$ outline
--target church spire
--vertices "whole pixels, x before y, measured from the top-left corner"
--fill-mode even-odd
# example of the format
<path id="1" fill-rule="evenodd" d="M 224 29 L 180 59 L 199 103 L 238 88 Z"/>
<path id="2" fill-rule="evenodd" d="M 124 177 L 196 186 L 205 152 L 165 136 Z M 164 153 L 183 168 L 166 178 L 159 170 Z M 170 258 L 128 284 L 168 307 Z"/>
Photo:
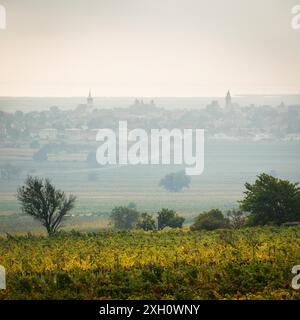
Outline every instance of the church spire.
<path id="1" fill-rule="evenodd" d="M 232 105 L 232 100 L 231 95 L 229 89 L 228 91 L 225 99 L 226 101 L 226 107 L 231 107 Z"/>
<path id="2" fill-rule="evenodd" d="M 87 104 L 90 108 L 91 107 L 93 106 L 93 98 L 91 93 L 91 89 L 89 92 L 89 94 L 87 100 Z"/>

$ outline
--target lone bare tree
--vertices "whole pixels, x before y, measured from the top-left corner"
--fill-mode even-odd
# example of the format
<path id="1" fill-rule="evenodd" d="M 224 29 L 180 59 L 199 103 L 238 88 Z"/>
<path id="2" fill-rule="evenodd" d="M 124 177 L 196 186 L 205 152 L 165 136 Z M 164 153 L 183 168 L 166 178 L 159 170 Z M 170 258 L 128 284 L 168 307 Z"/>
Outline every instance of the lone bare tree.
<path id="1" fill-rule="evenodd" d="M 37 177 L 29 176 L 25 182 L 25 185 L 18 189 L 17 194 L 17 198 L 21 204 L 22 211 L 27 214 L 32 216 L 42 224 L 46 229 L 49 236 L 53 235 L 61 226 L 62 222 L 69 211 L 74 208 L 76 197 L 71 194 L 68 198 L 63 191 L 54 189 L 56 188 L 51 183 L 49 179 L 41 179 Z"/>

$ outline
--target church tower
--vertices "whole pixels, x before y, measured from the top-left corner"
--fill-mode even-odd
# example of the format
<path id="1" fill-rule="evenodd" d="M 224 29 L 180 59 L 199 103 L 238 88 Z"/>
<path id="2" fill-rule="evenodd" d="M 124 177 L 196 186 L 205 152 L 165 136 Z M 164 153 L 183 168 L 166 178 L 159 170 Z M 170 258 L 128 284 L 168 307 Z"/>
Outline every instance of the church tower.
<path id="1" fill-rule="evenodd" d="M 93 98 L 91 94 L 91 91 L 89 91 L 89 96 L 87 98 L 87 106 L 90 108 L 94 107 L 93 106 Z"/>
<path id="2" fill-rule="evenodd" d="M 228 91 L 226 97 L 225 101 L 226 99 L 226 108 L 228 108 L 232 106 L 232 100 L 231 96 L 230 91 Z"/>

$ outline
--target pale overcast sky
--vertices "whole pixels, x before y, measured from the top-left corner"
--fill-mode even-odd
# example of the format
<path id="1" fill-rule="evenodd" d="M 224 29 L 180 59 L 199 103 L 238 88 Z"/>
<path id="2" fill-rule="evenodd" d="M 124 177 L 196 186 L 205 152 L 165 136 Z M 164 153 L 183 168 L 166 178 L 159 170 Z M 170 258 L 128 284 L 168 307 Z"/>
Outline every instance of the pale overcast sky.
<path id="1" fill-rule="evenodd" d="M 236 94 L 271 94 L 300 93 L 300 30 L 291 29 L 291 9 L 296 4 L 300 4 L 299 0 L 138 0 L 0 0 L 0 4 L 5 6 L 7 13 L 7 31 L 0 30 L 0 96 L 83 96 L 90 89 L 98 96 L 218 96 L 230 89 Z"/>

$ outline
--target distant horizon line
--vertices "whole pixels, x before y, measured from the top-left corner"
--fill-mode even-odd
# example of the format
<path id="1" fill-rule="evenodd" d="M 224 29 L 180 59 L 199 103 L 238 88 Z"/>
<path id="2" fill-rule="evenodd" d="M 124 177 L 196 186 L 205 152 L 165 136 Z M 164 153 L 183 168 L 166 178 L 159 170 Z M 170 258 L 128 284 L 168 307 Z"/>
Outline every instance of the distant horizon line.
<path id="1" fill-rule="evenodd" d="M 226 96 L 226 92 L 224 95 L 218 95 L 214 96 L 214 95 L 192 96 L 170 96 L 172 95 L 164 96 L 141 96 L 137 95 L 137 96 L 133 95 L 107 96 L 103 96 L 91 95 L 95 98 L 135 98 L 139 99 L 158 98 L 223 98 Z M 50 96 L 44 95 L 46 96 L 24 95 L 18 95 L 14 96 L 10 95 L 0 95 L 0 99 L 5 98 L 86 98 L 87 96 L 88 95 L 60 96 L 62 95 L 55 96 L 57 95 Z M 300 92 L 296 93 L 290 93 L 268 94 L 261 94 L 257 93 L 245 94 L 234 94 L 229 90 L 231 94 L 232 97 L 246 97 L 253 96 L 268 97 L 291 96 L 300 96 Z"/>

